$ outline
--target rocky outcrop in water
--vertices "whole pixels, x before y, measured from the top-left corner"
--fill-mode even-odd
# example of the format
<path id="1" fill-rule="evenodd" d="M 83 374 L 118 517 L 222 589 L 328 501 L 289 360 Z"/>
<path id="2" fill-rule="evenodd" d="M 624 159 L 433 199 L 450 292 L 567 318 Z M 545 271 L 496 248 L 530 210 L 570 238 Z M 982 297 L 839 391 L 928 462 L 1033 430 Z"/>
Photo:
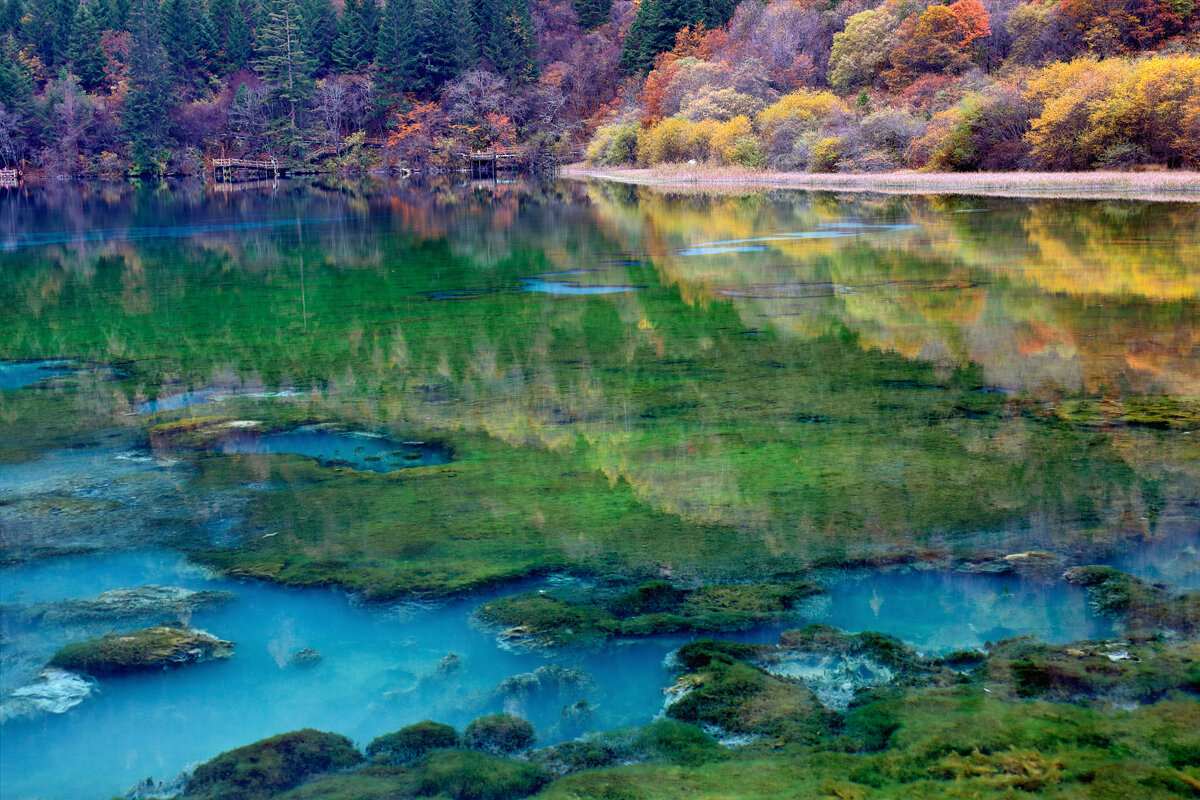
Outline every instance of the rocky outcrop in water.
<path id="1" fill-rule="evenodd" d="M 292 654 L 291 661 L 294 665 L 304 667 L 312 667 L 317 665 L 323 660 L 323 656 L 321 652 L 312 648 L 303 648 Z"/>
<path id="2" fill-rule="evenodd" d="M 152 584 L 133 588 L 121 588 L 103 592 L 91 598 L 79 598 L 28 606 L 20 612 L 26 619 L 55 624 L 61 624 L 159 616 L 185 616 L 199 610 L 215 607 L 232 601 L 237 597 L 233 592 L 212 590 L 194 591 L 182 587 Z"/>
<path id="3" fill-rule="evenodd" d="M 145 778 L 128 789 L 122 797 L 126 800 L 172 800 L 183 796 L 192 771 L 190 768 L 182 772 L 173 779 L 157 781 L 150 777 Z"/>
<path id="4" fill-rule="evenodd" d="M 40 673 L 34 683 L 15 689 L 0 706 L 0 722 L 19 717 L 35 716 L 41 713 L 61 714 L 80 703 L 94 691 L 94 684 L 82 676 L 63 669 L 47 668 Z"/>
<path id="5" fill-rule="evenodd" d="M 553 664 L 539 667 L 530 672 L 513 675 L 498 684 L 492 691 L 493 698 L 500 700 L 506 709 L 517 710 L 534 698 L 554 698 L 566 701 L 575 701 L 593 690 L 596 684 L 592 676 L 585 671 L 577 668 L 566 668 Z"/>
<path id="6" fill-rule="evenodd" d="M 961 564 L 958 568 L 960 572 L 980 574 L 1005 574 L 1014 573 L 1036 577 L 1047 577 L 1056 576 L 1067 562 L 1064 556 L 1049 552 L 1030 550 Z"/>
<path id="7" fill-rule="evenodd" d="M 100 638 L 69 644 L 58 651 L 49 662 L 51 667 L 97 674 L 126 672 L 183 665 L 231 657 L 235 643 L 219 639 L 204 631 L 186 627 L 157 626 L 125 633 L 111 633 Z"/>
<path id="8" fill-rule="evenodd" d="M 1200 633 L 1200 590 L 1176 594 L 1164 586 L 1153 584 L 1108 566 L 1091 565 L 1071 567 L 1062 576 L 1069 582 L 1085 587 L 1090 601 L 1097 610 L 1120 620 L 1127 635 L 1142 636 L 1158 635 L 1164 632 L 1187 637 Z"/>

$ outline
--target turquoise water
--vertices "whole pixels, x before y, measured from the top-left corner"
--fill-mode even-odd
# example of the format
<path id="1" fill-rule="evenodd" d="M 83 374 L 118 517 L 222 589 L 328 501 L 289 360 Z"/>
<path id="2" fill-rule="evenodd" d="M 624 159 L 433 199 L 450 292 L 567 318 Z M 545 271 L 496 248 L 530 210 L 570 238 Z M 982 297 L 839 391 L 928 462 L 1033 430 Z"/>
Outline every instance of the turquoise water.
<path id="1" fill-rule="evenodd" d="M 446 448 L 436 443 L 417 441 L 396 442 L 386 438 L 359 432 L 331 432 L 308 427 L 291 431 L 259 435 L 247 432 L 225 439 L 219 446 L 220 452 L 246 454 L 294 453 L 312 457 L 327 465 L 335 464 L 377 472 L 390 472 L 406 468 L 444 464 L 450 461 L 450 453 Z"/>
<path id="2" fill-rule="evenodd" d="M 106 633 L 112 623 L 52 628 L 23 624 L 15 606 L 92 595 L 111 589 L 152 583 L 235 591 L 238 600 L 224 607 L 196 612 L 189 623 L 238 644 L 233 658 L 184 668 L 102 679 L 95 693 L 64 714 L 12 720 L 3 725 L 0 798 L 106 798 L 146 776 L 168 779 L 190 764 L 255 739 L 305 726 L 345 733 L 363 747 L 374 737 L 428 717 L 460 726 L 477 716 L 504 708 L 532 720 L 544 745 L 578 735 L 585 730 L 560 718 L 564 706 L 582 699 L 594 705 L 596 730 L 646 723 L 662 710 L 662 689 L 673 681 L 664 663 L 671 650 L 696 636 L 667 636 L 610 643 L 593 650 L 549 655 L 515 652 L 498 646 L 494 633 L 471 622 L 473 609 L 498 593 L 482 593 L 442 604 L 362 604 L 340 591 L 288 589 L 268 584 L 214 579 L 169 552 L 147 551 L 58 558 L 0 570 L 0 601 L 9 606 L 0 618 L 5 644 L 3 685 L 7 691 L 31 679 L 39 665 L 66 641 Z M 1011 577 L 906 571 L 853 573 L 830 577 L 830 595 L 797 612 L 795 620 L 723 637 L 770 644 L 783 630 L 812 621 L 895 634 L 929 652 L 978 647 L 990 639 L 1030 633 L 1055 642 L 1111 634 L 1111 626 L 1089 613 L 1080 590 L 1060 582 L 1040 583 Z M 508 700 L 491 695 L 503 679 L 550 663 L 583 669 L 595 679 L 595 689 Z M 319 649 L 324 659 L 313 669 L 290 664 L 290 655 L 301 648 Z M 448 675 L 437 675 L 437 663 L 452 652 L 461 658 L 462 668 Z M 535 587 L 529 582 L 507 590 Z"/>
<path id="3" fill-rule="evenodd" d="M 560 718 L 563 704 L 587 698 L 599 730 L 647 722 L 662 708 L 668 654 L 688 637 L 659 637 L 552 655 L 507 651 L 470 616 L 489 597 L 542 585 L 510 578 L 559 570 L 611 580 L 663 574 L 684 585 L 805 573 L 829 586 L 788 621 L 726 637 L 766 643 L 806 621 L 891 633 L 932 654 L 1024 633 L 1060 643 L 1114 632 L 1054 570 L 1042 578 L 956 572 L 955 567 L 1038 549 L 1062 565 L 1103 562 L 1175 587 L 1200 587 L 1200 484 L 1197 480 L 1200 379 L 1200 288 L 1195 269 L 1200 213 L 1195 205 L 761 192 L 745 197 L 690 197 L 608 185 L 548 183 L 329 186 L 286 180 L 270 191 L 211 192 L 197 182 L 43 187 L 0 217 L 0 564 L 0 601 L 21 605 L 152 583 L 233 590 L 237 602 L 193 615 L 192 624 L 239 643 L 232 660 L 98 682 L 96 692 L 63 714 L 7 721 L 0 736 L 0 798 L 107 798 L 149 775 L 164 779 L 225 749 L 305 725 L 343 732 L 360 743 L 426 716 L 459 725 L 502 707 L 530 717 L 545 744 L 582 732 Z M 34 626 L 9 606 L 0 615 L 0 693 L 27 684 L 62 643 L 109 632 L 111 625 Z M 206 551 L 228 568 L 300 583 L 357 585 L 383 596 L 460 593 L 451 603 L 367 605 L 340 591 L 212 579 L 170 549 Z M 553 663 L 590 672 L 595 690 L 504 701 L 491 693 L 502 680 Z M 154 426 L 194 418 L 232 436 L 214 452 L 153 450 Z M 1169 424 L 1128 413 L 1183 402 Z M 308 671 L 290 663 L 291 653 L 311 646 L 325 658 Z M 910 564 L 809 573 L 812 564 Z M 439 677 L 436 666 L 453 652 L 462 669 Z"/>
<path id="4" fill-rule="evenodd" d="M 67 374 L 71 371 L 63 366 L 71 362 L 63 360 L 51 360 L 47 361 L 15 362 L 0 362 L 0 390 L 13 390 L 25 388 L 49 378 Z"/>

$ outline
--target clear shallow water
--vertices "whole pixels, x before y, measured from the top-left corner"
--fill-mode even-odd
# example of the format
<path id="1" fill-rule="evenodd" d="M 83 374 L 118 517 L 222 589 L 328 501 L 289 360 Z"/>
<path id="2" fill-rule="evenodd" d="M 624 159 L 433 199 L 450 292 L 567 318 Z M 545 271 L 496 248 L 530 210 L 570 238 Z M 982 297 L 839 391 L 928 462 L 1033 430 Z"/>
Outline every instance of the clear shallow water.
<path id="1" fill-rule="evenodd" d="M 195 613 L 191 624 L 238 643 L 233 658 L 174 670 L 102 679 L 97 693 L 66 713 L 4 723 L 0 755 L 0 797 L 107 798 L 145 776 L 170 777 L 192 762 L 262 737 L 306 726 L 342 732 L 365 746 L 373 737 L 427 717 L 458 725 L 502 707 L 489 693 L 504 678 L 550 663 L 580 667 L 594 675 L 599 686 L 587 696 L 597 708 L 596 724 L 604 728 L 649 721 L 661 704 L 661 688 L 669 682 L 662 660 L 681 639 L 618 645 L 591 654 L 546 658 L 501 650 L 490 633 L 471 626 L 468 616 L 487 595 L 436 606 L 359 606 L 335 590 L 295 591 L 264 584 L 209 580 L 170 554 L 123 554 L 64 558 L 3 571 L 3 602 L 33 602 L 92 595 L 107 589 L 153 583 L 234 590 L 238 600 L 223 608 Z M 579 731 L 557 729 L 563 704 L 583 697 L 548 697 L 510 708 L 528 715 L 546 743 Z M 4 624 L 8 650 L 32 648 L 44 659 L 74 631 L 27 631 L 8 614 Z M 319 649 L 325 658 L 314 668 L 292 666 L 289 655 L 304 646 Z M 437 663 L 451 652 L 462 658 L 461 670 L 444 677 L 436 676 Z"/>
<path id="2" fill-rule="evenodd" d="M 663 662 L 670 651 L 694 637 L 660 637 L 612 643 L 592 651 L 544 656 L 498 648 L 493 633 L 471 624 L 471 612 L 494 592 L 437 605 L 352 603 L 344 593 L 324 590 L 292 590 L 266 584 L 212 579 L 169 552 L 143 552 L 60 558 L 0 569 L 0 602 L 26 604 L 93 595 L 109 589 L 154 583 L 235 591 L 238 600 L 226 607 L 196 612 L 190 624 L 238 643 L 233 658 L 174 670 L 101 679 L 98 692 L 64 714 L 8 721 L 3 730 L 1 798 L 104 798 L 146 776 L 171 777 L 188 764 L 261 737 L 306 726 L 342 732 L 364 746 L 375 736 L 428 717 L 460 726 L 479 715 L 504 708 L 532 719 L 544 744 L 573 737 L 585 729 L 562 722 L 562 706 L 586 698 L 594 707 L 597 730 L 647 722 L 659 712 L 670 675 Z M 812 621 L 895 634 L 929 652 L 978 647 L 986 640 L 1031 633 L 1055 642 L 1109 634 L 1112 628 L 1089 613 L 1078 590 L 1062 583 L 1036 584 L 1012 578 L 915 572 L 857 573 L 833 581 L 830 596 L 788 622 L 721 637 L 770 644 L 784 630 Z M 21 683 L 65 641 L 106 632 L 110 623 L 62 628 L 30 627 L 12 610 L 3 615 L 5 685 Z M 583 669 L 596 679 L 596 689 L 507 701 L 491 695 L 503 679 L 551 663 Z M 290 664 L 291 653 L 308 646 L 322 652 L 323 661 L 312 669 Z M 451 652 L 462 658 L 462 668 L 448 675 L 437 675 L 437 663 Z"/>
<path id="3" fill-rule="evenodd" d="M 450 453 L 445 447 L 437 444 L 417 441 L 401 442 L 362 433 L 324 431 L 312 428 L 302 428 L 297 430 L 263 435 L 248 433 L 237 435 L 223 441 L 219 447 L 220 452 L 246 454 L 293 453 L 312 457 L 324 464 L 339 464 L 376 472 L 389 472 L 412 467 L 444 464 L 450 462 Z"/>
<path id="4" fill-rule="evenodd" d="M 64 360 L 50 360 L 48 361 L 14 362 L 0 362 L 0 390 L 14 390 L 28 387 L 40 381 L 61 375 L 70 374 L 71 370 L 62 366 L 71 362 Z"/>
<path id="5" fill-rule="evenodd" d="M 1061 401 L 1103 402 L 1104 415 L 1133 399 L 1200 397 L 1199 209 L 1195 205 L 767 193 L 744 197 L 686 197 L 606 185 L 512 183 L 504 186 L 381 184 L 329 188 L 290 180 L 269 191 L 208 192 L 198 184 L 42 187 L 15 206 L 1 196 L 0 359 L 72 359 L 110 366 L 105 381 L 83 372 L 55 390 L 0 394 L 0 519 L 4 557 L 203 539 L 218 548 L 254 541 L 247 567 L 336 580 L 338 563 L 375 570 L 390 583 L 493 580 L 544 564 L 699 578 L 783 571 L 875 555 L 964 557 L 1049 549 L 1071 563 L 1105 560 L 1151 580 L 1194 587 L 1200 454 L 1194 433 L 1060 420 Z M 355 607 L 340 593 L 232 583 L 240 602 L 193 621 L 242 645 L 233 661 L 103 683 L 103 692 L 65 715 L 6 725 L 0 741 L 1 795 L 108 796 L 147 774 L 168 777 L 189 761 L 303 724 L 341 730 L 361 743 L 425 715 L 459 724 L 484 711 L 493 684 L 547 660 L 503 651 L 467 621 L 483 595 L 408 615 Z M 1062 641 L 1107 633 L 1074 587 L 1001 576 L 896 570 L 842 575 L 805 619 L 893 633 L 930 652 L 968 646 L 1022 632 Z M 150 426 L 188 416 L 225 416 L 224 397 L 241 413 L 246 397 L 287 419 L 447 440 L 455 463 L 402 480 L 316 468 L 271 455 L 286 451 L 377 468 L 397 466 L 394 446 L 298 433 L 246 442 L 252 457 L 146 455 Z M 169 555 L 54 559 L 0 572 L 0 587 L 52 599 L 156 581 L 216 587 Z M 661 704 L 662 657 L 682 639 L 624 644 L 555 660 L 591 669 L 601 684 L 597 727 L 647 720 Z M 24 629 L 6 616 L 2 684 L 29 674 L 73 631 Z M 556 736 L 561 697 L 527 709 L 547 742 Z M 278 663 L 291 648 L 320 648 L 327 659 L 310 674 Z M 451 649 L 465 661 L 453 682 L 419 683 Z M 788 624 L 738 635 L 769 642 Z"/>

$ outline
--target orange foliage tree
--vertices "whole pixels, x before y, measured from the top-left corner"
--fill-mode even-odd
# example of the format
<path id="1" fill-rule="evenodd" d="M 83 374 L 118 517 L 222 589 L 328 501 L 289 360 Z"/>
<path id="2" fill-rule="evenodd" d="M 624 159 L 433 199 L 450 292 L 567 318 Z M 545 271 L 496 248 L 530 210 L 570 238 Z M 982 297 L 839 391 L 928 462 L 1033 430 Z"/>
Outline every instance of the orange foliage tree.
<path id="1" fill-rule="evenodd" d="M 949 6 L 934 5 L 918 16 L 914 14 L 905 19 L 897 33 L 897 45 L 890 57 L 892 68 L 886 76 L 890 85 L 897 87 L 908 84 L 918 75 L 924 73 L 954 73 L 967 68 L 980 47 L 990 34 L 989 15 L 978 0 L 958 0 Z"/>
<path id="2" fill-rule="evenodd" d="M 1109 56 L 1151 47 L 1182 29 L 1183 21 L 1177 8 L 1164 0 L 1060 0 L 1059 9 L 1070 26 L 1081 36 L 1087 48 L 1098 55 Z"/>

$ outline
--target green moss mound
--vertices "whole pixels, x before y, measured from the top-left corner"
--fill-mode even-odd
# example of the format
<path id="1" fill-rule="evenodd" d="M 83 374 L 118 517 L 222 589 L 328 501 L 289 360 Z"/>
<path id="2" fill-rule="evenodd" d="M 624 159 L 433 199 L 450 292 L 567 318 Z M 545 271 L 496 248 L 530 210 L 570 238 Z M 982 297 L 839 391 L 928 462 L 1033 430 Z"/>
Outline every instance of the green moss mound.
<path id="1" fill-rule="evenodd" d="M 603 590 L 561 595 L 553 591 L 529 592 L 496 599 L 481 606 L 477 613 L 483 621 L 508 627 L 507 636 L 542 645 L 557 646 L 592 642 L 614 636 L 638 636 L 687 631 L 729 631 L 742 630 L 787 617 L 797 601 L 824 591 L 810 581 L 771 581 L 713 585 L 690 589 L 677 587 L 666 581 L 654 580 L 629 589 Z"/>
<path id="2" fill-rule="evenodd" d="M 440 750 L 430 754 L 418 767 L 416 786 L 419 794 L 444 796 L 456 800 L 513 800 L 533 794 L 546 782 L 546 775 L 535 766 L 478 752 L 455 750 Z"/>
<path id="3" fill-rule="evenodd" d="M 99 638 L 69 644 L 60 649 L 50 660 L 50 665 L 64 669 L 101 674 L 153 669 L 228 657 L 233 653 L 233 643 L 219 639 L 205 632 L 185 627 L 158 626 L 125 633 L 112 633 Z"/>
<path id="4" fill-rule="evenodd" d="M 375 762 L 398 766 L 413 763 L 432 750 L 457 748 L 461 741 L 459 733 L 451 726 L 429 720 L 425 720 L 399 729 L 398 731 L 375 738 L 366 748 L 366 755 Z"/>
<path id="5" fill-rule="evenodd" d="M 199 766 L 188 781 L 185 793 L 187 797 L 208 800 L 261 800 L 296 786 L 310 776 L 355 766 L 364 759 L 346 736 L 307 728 L 278 735 L 223 753 Z"/>
<path id="6" fill-rule="evenodd" d="M 471 749 L 497 754 L 514 753 L 529 749 L 534 744 L 536 737 L 532 724 L 517 716 L 506 713 L 498 713 L 475 719 L 466 726 L 463 737 L 464 744 Z"/>

